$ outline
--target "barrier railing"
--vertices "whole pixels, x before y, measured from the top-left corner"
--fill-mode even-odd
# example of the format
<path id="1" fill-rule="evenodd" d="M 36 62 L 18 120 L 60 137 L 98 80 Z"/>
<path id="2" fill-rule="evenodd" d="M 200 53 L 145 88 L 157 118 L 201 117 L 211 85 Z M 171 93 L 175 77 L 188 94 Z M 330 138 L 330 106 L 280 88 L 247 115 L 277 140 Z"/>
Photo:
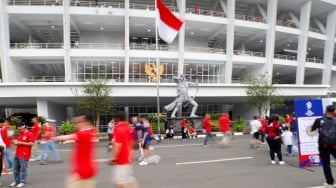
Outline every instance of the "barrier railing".
<path id="1" fill-rule="evenodd" d="M 95 1 L 89 0 L 72 0 L 71 5 L 71 6 L 94 7 L 109 8 L 107 7 L 118 8 L 124 8 L 125 6 L 125 4 L 123 3 L 114 2 L 106 1 L 101 1 L 101 0 L 96 3 Z"/>
<path id="2" fill-rule="evenodd" d="M 186 13 L 193 14 L 204 15 L 208 16 L 221 17 L 225 17 L 225 16 L 224 12 L 219 11 L 215 10 L 210 10 L 195 8 L 186 8 Z"/>
<path id="3" fill-rule="evenodd" d="M 63 82 L 65 81 L 65 77 L 63 76 L 30 76 L 32 77 L 28 77 L 24 80 L 27 82 Z"/>
<path id="4" fill-rule="evenodd" d="M 213 48 L 197 47 L 186 47 L 185 50 L 186 52 L 190 52 L 205 53 L 223 54 L 227 53 L 226 52 L 226 50 L 221 48 Z"/>
<path id="5" fill-rule="evenodd" d="M 130 49 L 139 50 L 156 50 L 156 45 L 154 44 L 130 44 Z M 177 50 L 176 46 L 168 45 L 158 45 L 158 50 L 161 51 L 175 51 Z"/>
<path id="6" fill-rule="evenodd" d="M 63 48 L 63 43 L 11 43 L 10 46 L 13 49 L 56 49 Z"/>
<path id="7" fill-rule="evenodd" d="M 155 9 L 155 5 L 146 4 L 132 3 L 130 5 L 130 9 L 139 9 L 143 10 L 154 11 Z M 170 10 L 174 12 L 178 12 L 178 7 L 172 6 L 167 6 Z"/>
<path id="8" fill-rule="evenodd" d="M 124 44 L 105 43 L 76 43 L 71 45 L 71 48 L 88 49 L 123 49 L 125 48 Z"/>
<path id="9" fill-rule="evenodd" d="M 320 29 L 316 28 L 311 28 L 310 26 L 309 31 L 318 33 L 322 33 L 323 35 L 323 33 Z"/>
<path id="10" fill-rule="evenodd" d="M 298 27 L 295 23 L 289 22 L 278 21 L 277 20 L 276 25 L 281 26 L 293 28 L 298 28 Z"/>
<path id="11" fill-rule="evenodd" d="M 265 57 L 265 53 L 263 52 L 248 51 L 240 50 L 234 50 L 233 53 L 234 51 L 234 55 L 247 56 L 252 56 L 261 57 Z"/>
<path id="12" fill-rule="evenodd" d="M 33 6 L 59 6 L 63 5 L 63 0 L 11 0 L 7 3 L 10 5 Z"/>
<path id="13" fill-rule="evenodd" d="M 306 58 L 306 62 L 320 63 L 322 64 L 323 62 L 323 60 L 315 57 L 310 57 L 312 58 Z"/>
<path id="14" fill-rule="evenodd" d="M 261 17 L 250 16 L 246 15 L 240 15 L 239 14 L 235 15 L 235 17 L 236 19 L 249 21 L 256 22 L 267 23 L 267 20 Z"/>
<path id="15" fill-rule="evenodd" d="M 274 54 L 274 58 L 278 59 L 282 59 L 296 61 L 297 59 L 297 57 L 295 56 L 288 55 L 278 54 Z"/>

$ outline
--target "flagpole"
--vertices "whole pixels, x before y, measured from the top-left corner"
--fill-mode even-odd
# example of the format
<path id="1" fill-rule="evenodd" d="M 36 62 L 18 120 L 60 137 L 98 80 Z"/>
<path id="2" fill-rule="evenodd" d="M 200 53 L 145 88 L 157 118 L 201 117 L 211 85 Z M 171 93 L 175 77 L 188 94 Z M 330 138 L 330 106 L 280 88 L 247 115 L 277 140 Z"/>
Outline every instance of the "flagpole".
<path id="1" fill-rule="evenodd" d="M 157 91 L 157 120 L 158 125 L 157 130 L 158 128 L 158 134 L 160 134 L 160 98 L 159 85 L 160 81 L 159 68 L 159 59 L 157 55 L 158 53 L 158 33 L 157 28 L 158 22 L 157 18 L 158 19 L 157 0 L 155 0 L 155 9 L 156 13 L 155 20 L 155 42 L 156 58 L 156 69 L 157 83 L 156 87 Z"/>

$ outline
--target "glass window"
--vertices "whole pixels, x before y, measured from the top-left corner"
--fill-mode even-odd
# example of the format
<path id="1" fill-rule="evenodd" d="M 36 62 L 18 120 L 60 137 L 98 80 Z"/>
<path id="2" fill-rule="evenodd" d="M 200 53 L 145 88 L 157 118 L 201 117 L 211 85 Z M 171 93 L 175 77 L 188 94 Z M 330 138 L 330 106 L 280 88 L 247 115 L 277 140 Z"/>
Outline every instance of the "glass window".
<path id="1" fill-rule="evenodd" d="M 225 64 L 224 62 L 218 62 L 190 61 L 186 61 L 184 65 L 184 74 L 188 81 L 192 82 L 196 82 L 204 84 L 207 84 L 222 83 L 224 79 L 224 75 L 222 73 L 225 67 L 224 68 Z"/>

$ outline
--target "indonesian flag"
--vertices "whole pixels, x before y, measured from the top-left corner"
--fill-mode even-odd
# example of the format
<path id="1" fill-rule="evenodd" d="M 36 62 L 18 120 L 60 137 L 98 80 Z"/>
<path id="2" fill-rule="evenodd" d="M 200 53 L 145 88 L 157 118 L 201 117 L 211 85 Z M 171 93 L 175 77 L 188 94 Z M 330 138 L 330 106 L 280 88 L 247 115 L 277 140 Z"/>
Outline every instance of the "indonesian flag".
<path id="1" fill-rule="evenodd" d="M 161 39 L 170 44 L 171 43 L 172 43 L 182 26 L 183 25 L 183 21 L 182 21 L 178 18 L 163 4 L 161 0 L 156 0 L 157 12 L 158 10 L 157 19 L 156 17 L 157 21 L 158 33 Z"/>

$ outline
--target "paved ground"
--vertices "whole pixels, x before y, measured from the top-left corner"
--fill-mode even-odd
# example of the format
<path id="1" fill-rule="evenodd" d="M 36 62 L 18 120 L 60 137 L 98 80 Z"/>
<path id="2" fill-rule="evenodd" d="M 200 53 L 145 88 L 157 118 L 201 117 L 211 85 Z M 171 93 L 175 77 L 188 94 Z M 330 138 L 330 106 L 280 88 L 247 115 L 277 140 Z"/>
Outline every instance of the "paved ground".
<path id="1" fill-rule="evenodd" d="M 254 188 L 303 188 L 317 186 L 321 185 L 324 181 L 322 169 L 318 167 L 307 169 L 299 169 L 296 157 L 285 157 L 286 166 L 275 165 L 271 165 L 267 150 L 267 146 L 263 145 L 261 149 L 249 149 L 249 142 L 250 136 L 236 136 L 232 143 L 232 147 L 227 149 L 221 149 L 216 144 L 206 147 L 201 145 L 203 138 L 185 141 L 179 140 L 164 140 L 162 144 L 153 144 L 155 148 L 154 152 L 162 157 L 161 163 L 157 165 L 144 166 L 134 165 L 137 180 L 142 188 L 218 188 L 222 187 L 229 188 L 241 188 L 245 187 Z M 35 162 L 29 162 L 28 187 L 37 188 L 57 188 L 64 187 L 64 180 L 67 174 L 69 165 L 68 160 L 70 152 L 71 144 L 59 145 L 60 154 L 65 161 L 59 164 L 50 164 L 46 166 L 41 166 Z M 110 182 L 110 171 L 111 167 L 106 165 L 103 161 L 108 158 L 109 153 L 107 151 L 105 142 L 101 142 L 99 146 L 97 158 L 101 161 L 98 179 L 97 188 L 109 188 L 114 187 Z M 5 185 L 10 184 L 13 178 L 2 175 L 1 182 Z M 216 143 L 220 138 L 215 138 Z"/>

